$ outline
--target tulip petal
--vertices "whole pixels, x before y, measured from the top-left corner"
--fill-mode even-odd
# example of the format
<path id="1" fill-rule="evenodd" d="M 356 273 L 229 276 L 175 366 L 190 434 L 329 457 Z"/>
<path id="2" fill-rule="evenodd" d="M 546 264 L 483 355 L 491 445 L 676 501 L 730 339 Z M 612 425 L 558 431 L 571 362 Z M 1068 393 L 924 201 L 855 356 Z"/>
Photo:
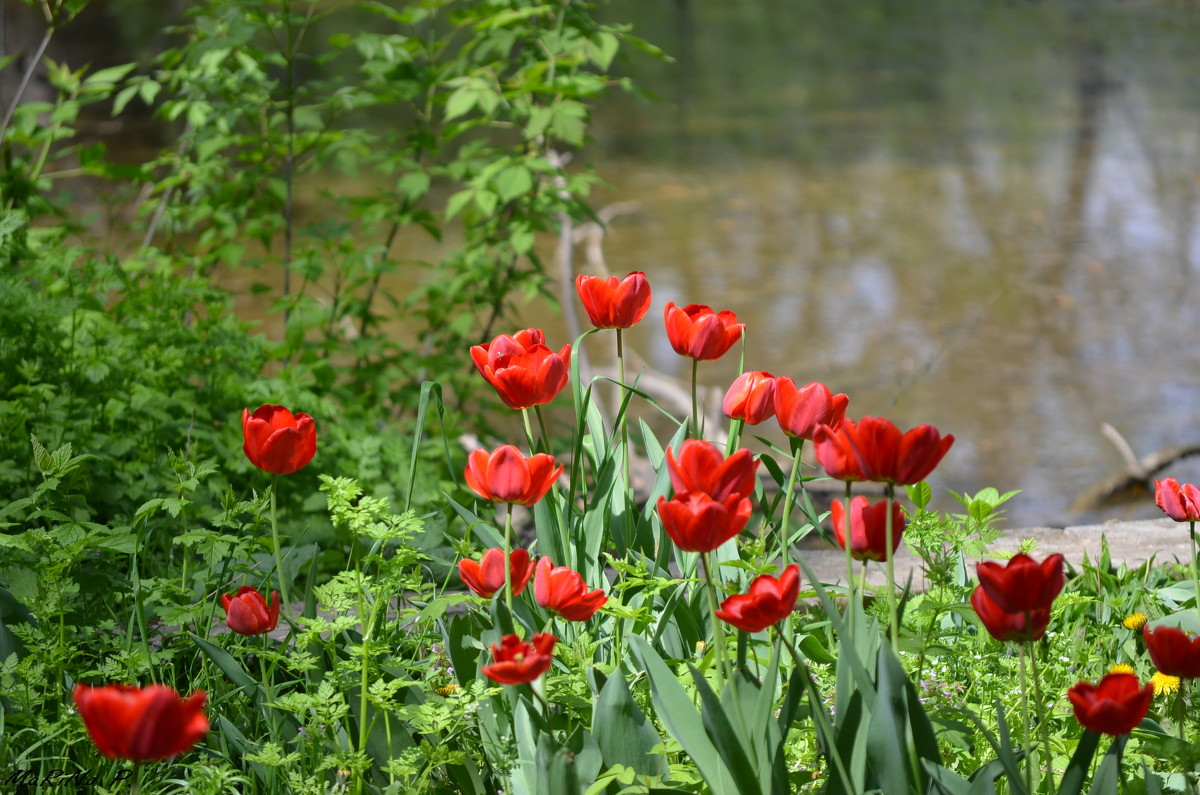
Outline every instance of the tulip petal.
<path id="1" fill-rule="evenodd" d="M 493 452 L 488 462 L 487 480 L 491 493 L 495 495 L 495 499 L 502 501 L 521 503 L 530 488 L 530 472 L 525 458 L 515 446 L 505 444 Z"/>

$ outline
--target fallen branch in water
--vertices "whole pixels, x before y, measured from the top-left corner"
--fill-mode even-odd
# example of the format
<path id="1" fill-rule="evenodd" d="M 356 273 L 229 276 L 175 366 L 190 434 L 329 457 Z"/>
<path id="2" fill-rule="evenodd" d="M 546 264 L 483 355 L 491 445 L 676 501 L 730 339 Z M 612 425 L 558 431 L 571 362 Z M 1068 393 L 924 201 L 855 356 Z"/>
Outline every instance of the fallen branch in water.
<path id="1" fill-rule="evenodd" d="M 1169 447 L 1141 458 L 1135 456 L 1129 444 L 1119 432 L 1107 423 L 1101 426 L 1102 433 L 1112 442 L 1126 463 L 1126 470 L 1108 478 L 1079 495 L 1071 507 L 1072 511 L 1095 510 L 1112 504 L 1141 498 L 1153 492 L 1151 477 L 1174 462 L 1200 453 L 1200 443 Z"/>

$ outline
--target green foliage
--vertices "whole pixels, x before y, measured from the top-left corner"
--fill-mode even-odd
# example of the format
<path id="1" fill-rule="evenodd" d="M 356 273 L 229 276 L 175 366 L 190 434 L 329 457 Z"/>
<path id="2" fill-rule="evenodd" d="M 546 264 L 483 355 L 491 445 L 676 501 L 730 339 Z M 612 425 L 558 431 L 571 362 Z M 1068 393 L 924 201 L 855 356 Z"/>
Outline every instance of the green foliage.
<path id="1" fill-rule="evenodd" d="M 1014 491 L 1001 494 L 994 488 L 985 488 L 975 495 L 950 493 L 967 508 L 967 513 L 947 516 L 925 510 L 931 497 L 928 485 L 921 483 L 906 488 L 918 511 L 908 519 L 903 539 L 906 546 L 922 559 L 924 574 L 931 590 L 942 587 L 965 585 L 966 579 L 965 559 L 990 554 L 991 546 L 1001 534 L 994 524 L 1004 512 L 998 507 L 1020 492 Z"/>
<path id="2" fill-rule="evenodd" d="M 650 401 L 677 428 L 664 443 L 645 421 L 631 443 L 626 412 L 644 393 L 604 378 L 586 385 L 572 364 L 573 436 L 527 440 L 572 464 L 564 482 L 507 528 L 492 504 L 471 504 L 447 438 L 466 426 L 491 429 L 465 349 L 511 327 L 516 303 L 548 292 L 537 239 L 589 214 L 585 199 L 599 177 L 570 158 L 587 140 L 589 102 L 624 82 L 609 73 L 627 45 L 644 46 L 622 26 L 596 22 L 592 3 L 513 1 L 320 4 L 307 0 L 207 0 L 191 9 L 172 46 L 144 68 L 76 69 L 46 62 L 56 101 L 13 104 L 3 120 L 0 240 L 0 483 L 11 497 L 0 509 L 0 763 L 16 773 L 103 771 L 110 790 L 132 767 L 103 759 L 88 740 L 69 696 L 76 682 L 157 682 L 206 693 L 211 730 L 196 752 L 141 769 L 147 791 L 286 793 L 898 793 L 1026 792 L 1030 764 L 1065 770 L 1061 793 L 1081 793 L 1100 745 L 1067 715 L 1061 694 L 1080 677 L 1095 680 L 1115 661 L 1151 673 L 1136 634 L 1120 623 L 1134 609 L 1188 627 L 1177 611 L 1196 598 L 1166 567 L 1113 567 L 1107 556 L 1072 573 L 1036 656 L 1049 744 L 1016 728 L 1018 660 L 980 631 L 965 602 L 972 584 L 963 560 L 992 550 L 1002 506 L 1016 492 L 955 495 L 965 513 L 935 514 L 928 484 L 913 485 L 906 541 L 925 563 L 926 593 L 908 598 L 892 648 L 857 595 L 842 607 L 808 574 L 812 608 L 732 641 L 709 607 L 776 567 L 767 550 L 785 522 L 796 539 L 820 523 L 802 478 L 797 517 L 778 515 L 791 501 L 759 489 L 757 531 L 702 557 L 672 548 L 654 504 L 672 488 L 663 450 L 680 446 L 689 427 Z M 605 608 L 583 623 L 551 615 L 535 585 L 491 600 L 465 593 L 453 576 L 458 558 L 516 538 L 609 594 Z M 1198 758 L 1179 736 L 1196 726 L 1185 697 L 1156 705 L 1130 739 L 1110 744 L 1091 779 L 1094 792 L 1118 780 L 1121 753 L 1141 767 L 1145 792 L 1183 789 L 1194 781 Z M 240 454 L 239 411 L 277 402 L 315 416 L 320 443 L 315 463 L 274 483 Z M 121 115 L 145 104 L 174 140 L 152 162 L 118 167 L 77 136 L 80 116 L 92 104 Z M 80 173 L 109 181 L 115 203 L 137 190 L 136 236 L 107 251 L 61 193 Z M 503 634 L 556 634 L 552 668 L 529 685 L 499 686 L 482 674 Z M 268 595 L 278 581 L 301 586 L 271 633 L 247 638 L 226 629 L 220 597 L 248 584 Z M 644 505 L 625 481 L 634 455 L 648 458 L 655 474 Z M 43 2 L 53 36 L 85 2 Z M 608 426 L 593 391 L 624 389 L 616 422 Z M 248 291 L 271 305 L 257 327 L 237 314 Z M 782 487 L 790 452 L 773 448 L 762 467 Z"/>

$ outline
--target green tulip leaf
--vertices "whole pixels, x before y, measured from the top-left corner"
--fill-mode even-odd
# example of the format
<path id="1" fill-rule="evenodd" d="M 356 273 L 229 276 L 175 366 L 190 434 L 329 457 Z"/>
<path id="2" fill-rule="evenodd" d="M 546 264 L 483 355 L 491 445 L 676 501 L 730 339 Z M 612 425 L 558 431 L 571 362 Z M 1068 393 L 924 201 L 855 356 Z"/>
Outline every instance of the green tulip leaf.
<path id="1" fill-rule="evenodd" d="M 632 697 L 624 671 L 619 668 L 603 685 L 593 712 L 592 733 L 608 768 L 623 765 L 636 771 L 639 775 L 662 776 L 666 771 L 666 758 L 650 751 L 662 743 L 662 739 Z"/>
<path id="2" fill-rule="evenodd" d="M 751 761 L 752 753 L 743 741 L 745 737 L 744 727 L 737 725 L 727 712 L 726 707 L 709 686 L 704 675 L 689 662 L 688 666 L 701 702 L 701 719 L 709 737 L 713 742 L 742 793 L 751 793 L 758 790 L 758 782 L 754 772 L 758 769 Z"/>
<path id="3" fill-rule="evenodd" d="M 189 634 L 200 648 L 234 684 L 256 695 L 261 688 L 257 679 L 251 677 L 233 657 L 221 648 L 189 632 Z"/>
<path id="4" fill-rule="evenodd" d="M 1093 778 L 1091 787 L 1088 791 L 1090 795 L 1108 795 L 1118 792 L 1120 777 L 1119 773 L 1121 756 L 1125 745 L 1128 739 L 1128 734 L 1124 734 L 1113 739 Z"/>
<path id="5" fill-rule="evenodd" d="M 659 717 L 671 735 L 684 749 L 694 762 L 701 775 L 715 795 L 737 795 L 738 789 L 731 774 L 712 742 L 704 731 L 692 702 L 671 671 L 646 640 L 638 635 L 629 639 L 631 649 L 644 668 L 651 683 L 651 698 Z"/>
<path id="6" fill-rule="evenodd" d="M 1085 730 L 1065 771 L 1058 790 L 1058 795 L 1080 795 L 1099 743 L 1100 737 L 1099 733 Z"/>

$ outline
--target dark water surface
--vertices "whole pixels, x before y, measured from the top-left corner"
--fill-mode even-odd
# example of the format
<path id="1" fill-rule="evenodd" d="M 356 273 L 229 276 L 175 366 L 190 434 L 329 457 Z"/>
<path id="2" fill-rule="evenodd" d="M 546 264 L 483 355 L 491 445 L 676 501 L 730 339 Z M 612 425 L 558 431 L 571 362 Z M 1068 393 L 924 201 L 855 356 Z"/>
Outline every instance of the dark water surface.
<path id="1" fill-rule="evenodd" d="M 1200 344 L 1196 271 L 1200 263 L 1200 14 L 1191 3 L 881 2 L 830 3 L 771 0 L 619 1 L 610 12 L 677 57 L 671 66 L 637 58 L 625 68 L 664 103 L 613 100 L 602 108 L 588 158 L 614 187 L 596 202 L 637 201 L 637 211 L 614 219 L 603 250 L 611 271 L 646 270 L 656 293 L 651 317 L 633 335 L 633 345 L 652 369 L 686 380 L 690 362 L 673 354 L 661 330 L 661 307 L 669 300 L 733 309 L 749 326 L 746 367 L 828 384 L 851 395 L 850 415 L 881 414 L 905 427 L 928 421 L 959 439 L 933 480 L 935 487 L 1023 489 L 1008 509 L 1013 524 L 1057 524 L 1159 514 L 1150 500 L 1079 515 L 1068 510 L 1079 493 L 1125 466 L 1100 424 L 1114 425 L 1138 455 L 1200 439 Z M 701 380 L 724 386 L 737 367 L 732 353 L 727 361 L 702 367 Z M 1197 465 L 1182 461 L 1159 475 L 1200 476 Z"/>

